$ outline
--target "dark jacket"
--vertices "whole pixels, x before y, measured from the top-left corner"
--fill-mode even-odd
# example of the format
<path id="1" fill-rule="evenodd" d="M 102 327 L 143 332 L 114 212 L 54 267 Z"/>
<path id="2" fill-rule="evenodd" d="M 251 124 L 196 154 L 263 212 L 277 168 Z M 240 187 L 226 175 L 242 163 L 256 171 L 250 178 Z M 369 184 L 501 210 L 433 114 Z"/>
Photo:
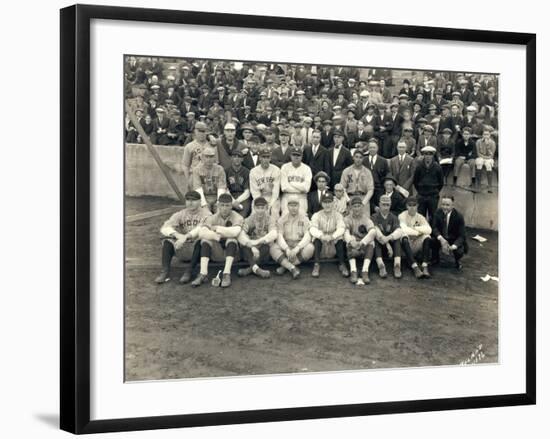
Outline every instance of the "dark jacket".
<path id="1" fill-rule="evenodd" d="M 318 172 L 323 171 L 329 174 L 330 170 L 330 161 L 329 150 L 320 144 L 316 153 L 314 156 L 313 153 L 312 146 L 308 146 L 304 148 L 303 156 L 302 161 L 310 167 L 314 177 Z"/>
<path id="2" fill-rule="evenodd" d="M 444 183 L 443 173 L 440 165 L 434 161 L 428 168 L 425 164 L 423 159 L 416 168 L 413 179 L 413 183 L 419 195 L 424 196 L 430 196 L 439 195 Z"/>
<path id="3" fill-rule="evenodd" d="M 435 238 L 437 238 L 441 235 L 452 245 L 459 247 L 463 246 L 465 254 L 468 252 L 468 245 L 465 233 L 465 224 L 463 215 L 453 208 L 450 215 L 448 227 L 446 225 L 446 215 L 440 207 L 435 213 L 433 222 L 432 233 Z"/>
<path id="4" fill-rule="evenodd" d="M 366 166 L 372 172 L 375 189 L 380 190 L 383 186 L 383 180 L 389 172 L 389 166 L 388 161 L 383 157 L 378 154 L 375 163 L 373 167 L 371 167 L 369 155 L 366 155 L 363 161 L 364 166 Z"/>
<path id="5" fill-rule="evenodd" d="M 341 176 L 345 168 L 353 164 L 353 160 L 350 152 L 345 146 L 340 146 L 341 150 L 339 154 L 337 159 L 336 164 L 334 164 L 333 155 L 336 148 L 332 147 L 328 150 L 329 160 L 329 166 L 330 186 L 332 187 L 340 182 Z"/>

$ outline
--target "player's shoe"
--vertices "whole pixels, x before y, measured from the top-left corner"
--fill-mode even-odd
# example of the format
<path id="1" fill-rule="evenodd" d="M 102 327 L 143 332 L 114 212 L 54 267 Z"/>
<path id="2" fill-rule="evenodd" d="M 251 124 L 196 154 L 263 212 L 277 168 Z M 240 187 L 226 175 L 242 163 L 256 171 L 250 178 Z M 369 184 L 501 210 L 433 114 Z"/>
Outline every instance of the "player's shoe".
<path id="1" fill-rule="evenodd" d="M 300 270 L 298 268 L 294 267 L 291 271 L 291 273 L 293 280 L 295 280 L 299 278 L 300 274 Z"/>
<path id="2" fill-rule="evenodd" d="M 419 279 L 423 278 L 423 274 L 419 267 L 417 265 L 413 267 L 412 268 L 413 272 L 416 278 Z"/>
<path id="3" fill-rule="evenodd" d="M 275 271 L 277 275 L 284 275 L 286 271 L 286 268 L 282 266 L 278 266 L 280 267 L 277 267 Z"/>
<path id="4" fill-rule="evenodd" d="M 200 274 L 191 282 L 191 286 L 193 287 L 197 287 L 203 284 L 208 282 L 208 278 L 207 275 Z"/>
<path id="5" fill-rule="evenodd" d="M 163 271 L 155 278 L 155 282 L 158 284 L 162 284 L 166 282 L 170 281 L 169 271 Z"/>
<path id="6" fill-rule="evenodd" d="M 394 276 L 397 280 L 398 279 L 402 278 L 401 266 L 399 265 L 395 265 L 394 268 Z"/>
<path id="7" fill-rule="evenodd" d="M 311 276 L 315 278 L 318 278 L 320 274 L 320 264 L 318 263 L 314 263 L 314 264 Z"/>
<path id="8" fill-rule="evenodd" d="M 349 277 L 350 273 L 345 264 L 342 263 L 338 265 L 338 268 L 341 273 L 343 277 Z"/>
<path id="9" fill-rule="evenodd" d="M 365 285 L 370 284 L 370 279 L 367 271 L 363 271 L 361 277 Z"/>
<path id="10" fill-rule="evenodd" d="M 385 265 L 381 265 L 379 268 L 379 276 L 382 278 L 387 278 L 387 271 Z"/>
<path id="11" fill-rule="evenodd" d="M 253 273 L 260 277 L 266 279 L 264 278 L 269 278 L 271 274 L 270 271 L 259 268 Z"/>
<path id="12" fill-rule="evenodd" d="M 231 277 L 229 273 L 224 273 L 222 277 L 221 286 L 222 288 L 226 288 L 230 286 L 231 284 Z"/>
<path id="13" fill-rule="evenodd" d="M 237 272 L 238 276 L 243 277 L 250 275 L 252 273 L 252 269 L 251 267 L 247 267 L 245 268 L 240 268 Z"/>
<path id="14" fill-rule="evenodd" d="M 431 274 L 430 273 L 427 265 L 423 267 L 423 271 L 422 272 L 423 278 L 431 278 Z"/>
<path id="15" fill-rule="evenodd" d="M 192 275 L 192 270 L 190 269 L 186 269 L 181 277 L 180 276 L 179 283 L 184 284 L 188 283 L 191 281 Z"/>
<path id="16" fill-rule="evenodd" d="M 460 273 L 461 272 L 463 271 L 463 267 L 461 263 L 459 262 L 458 261 L 455 265 L 455 270 Z"/>
<path id="17" fill-rule="evenodd" d="M 349 279 L 352 284 L 356 284 L 358 280 L 358 276 L 357 271 L 351 271 Z"/>

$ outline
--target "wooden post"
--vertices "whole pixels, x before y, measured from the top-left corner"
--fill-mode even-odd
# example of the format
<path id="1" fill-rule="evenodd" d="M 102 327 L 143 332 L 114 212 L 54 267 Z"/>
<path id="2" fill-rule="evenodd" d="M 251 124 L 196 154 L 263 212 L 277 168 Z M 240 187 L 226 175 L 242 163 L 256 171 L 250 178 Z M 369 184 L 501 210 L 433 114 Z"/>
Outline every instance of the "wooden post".
<path id="1" fill-rule="evenodd" d="M 179 200 L 185 205 L 185 200 L 184 196 L 179 189 L 170 172 L 169 168 L 165 165 L 157 151 L 151 142 L 150 138 L 144 131 L 141 125 L 138 121 L 128 102 L 125 102 L 126 111 L 133 125 L 136 129 L 142 138 L 144 142 L 169 184 L 176 194 Z"/>

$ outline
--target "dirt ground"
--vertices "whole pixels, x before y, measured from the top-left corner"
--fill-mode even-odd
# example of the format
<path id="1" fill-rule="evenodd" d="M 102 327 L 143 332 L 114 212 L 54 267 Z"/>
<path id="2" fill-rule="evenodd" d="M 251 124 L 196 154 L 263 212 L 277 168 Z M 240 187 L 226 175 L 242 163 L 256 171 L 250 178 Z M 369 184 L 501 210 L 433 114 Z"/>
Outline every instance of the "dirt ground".
<path id="1" fill-rule="evenodd" d="M 183 266 L 175 264 L 171 282 L 158 286 L 152 281 L 160 270 L 160 243 L 158 229 L 166 217 L 154 218 L 127 223 L 126 227 L 125 368 L 127 381 L 322 371 L 352 370 L 374 368 L 456 365 L 468 359 L 480 345 L 484 356 L 478 362 L 493 363 L 498 361 L 498 284 L 494 279 L 484 283 L 479 279 L 486 274 L 498 276 L 497 256 L 498 236 L 496 232 L 467 229 L 469 238 L 478 233 L 489 239 L 484 245 L 470 239 L 470 252 L 464 259 L 464 272 L 458 275 L 450 266 L 434 268 L 432 279 L 417 281 L 406 268 L 402 279 L 379 279 L 375 266 L 371 267 L 371 285 L 359 288 L 341 277 L 334 264 L 323 264 L 320 279 L 310 278 L 311 264 L 303 266 L 301 279 L 292 282 L 289 275 L 280 277 L 272 273 L 272 278 L 265 280 L 254 277 L 238 278 L 234 273 L 232 287 L 228 289 L 215 288 L 208 284 L 196 289 L 176 283 Z M 176 205 L 173 200 L 154 198 L 127 198 L 126 216 Z M 218 270 L 212 267 L 209 274 L 213 276 Z"/>

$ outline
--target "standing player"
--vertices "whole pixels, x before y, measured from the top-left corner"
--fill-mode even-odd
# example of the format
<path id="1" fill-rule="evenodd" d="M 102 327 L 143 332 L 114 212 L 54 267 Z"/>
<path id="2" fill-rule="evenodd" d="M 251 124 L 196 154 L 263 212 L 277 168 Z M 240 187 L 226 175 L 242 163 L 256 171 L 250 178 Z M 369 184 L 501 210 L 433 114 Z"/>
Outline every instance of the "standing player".
<path id="1" fill-rule="evenodd" d="M 225 262 L 222 279 L 221 287 L 229 287 L 231 284 L 231 269 L 234 259 L 238 253 L 238 243 L 237 238 L 241 231 L 243 222 L 242 216 L 232 210 L 233 198 L 229 193 L 224 193 L 219 196 L 216 213 L 207 217 L 199 231 L 199 235 L 201 243 L 200 273 L 193 281 L 191 285 L 197 287 L 208 281 L 208 264 L 210 259 L 219 262 Z"/>
<path id="2" fill-rule="evenodd" d="M 361 198 L 364 206 L 368 207 L 368 212 L 370 215 L 370 201 L 374 193 L 374 182 L 372 172 L 367 167 L 363 165 L 364 156 L 361 150 L 356 149 L 353 154 L 353 165 L 349 166 L 343 171 L 340 183 L 342 184 L 347 194 L 350 198 L 357 196 Z"/>
<path id="3" fill-rule="evenodd" d="M 192 271 L 199 262 L 201 245 L 198 237 L 200 228 L 205 219 L 211 214 L 207 209 L 201 207 L 200 196 L 196 191 L 190 191 L 185 194 L 186 207 L 182 210 L 172 215 L 163 225 L 160 230 L 163 236 L 162 247 L 162 271 L 154 282 L 161 284 L 170 280 L 171 261 L 174 256 L 181 260 L 190 262 L 189 266 L 185 269 L 184 273 L 180 279 L 180 283 L 186 283 L 190 281 L 192 276 Z"/>
<path id="4" fill-rule="evenodd" d="M 306 213 L 308 209 L 307 195 L 311 188 L 312 176 L 311 168 L 302 162 L 302 149 L 299 147 L 291 147 L 290 156 L 292 162 L 283 164 L 281 168 L 281 190 L 283 193 L 281 203 L 281 208 L 283 216 L 288 212 L 287 203 L 288 198 L 292 195 L 298 199 L 300 203 L 300 209 L 302 213 Z"/>
<path id="5" fill-rule="evenodd" d="M 260 164 L 251 170 L 249 176 L 250 191 L 253 199 L 261 197 L 266 198 L 271 213 L 278 215 L 280 210 L 280 205 L 279 196 L 280 192 L 281 172 L 278 167 L 270 163 L 271 157 L 271 150 L 265 146 L 261 148 L 259 155 Z"/>
<path id="6" fill-rule="evenodd" d="M 226 176 L 224 169 L 220 165 L 216 164 L 216 151 L 213 147 L 209 146 L 203 150 L 202 157 L 202 162 L 193 172 L 192 188 L 200 194 L 201 198 L 201 206 L 207 206 L 214 213 L 216 202 L 220 194 L 227 191 Z"/>
<path id="7" fill-rule="evenodd" d="M 375 256 L 381 278 L 387 278 L 387 273 L 383 258 L 386 254 L 390 259 L 394 258 L 394 278 L 402 278 L 401 265 L 401 244 L 400 242 L 402 235 L 398 218 L 394 214 L 390 212 L 391 204 L 391 198 L 386 195 L 381 195 L 379 202 L 379 211 L 372 216 L 372 219 L 377 228 L 377 238 L 375 248 Z"/>
<path id="8" fill-rule="evenodd" d="M 418 202 L 416 197 L 411 196 L 406 199 L 406 206 L 407 210 L 402 212 L 398 217 L 403 236 L 401 242 L 402 247 L 408 262 L 414 273 L 416 278 L 431 278 L 428 268 L 428 264 L 430 255 L 432 229 L 425 217 L 417 211 Z M 422 272 L 419 268 L 415 258 L 416 254 L 420 254 L 420 258 L 422 262 Z"/>
<path id="9" fill-rule="evenodd" d="M 287 269 L 292 275 L 293 279 L 297 279 L 301 273 L 296 266 L 308 260 L 313 256 L 314 250 L 314 246 L 311 242 L 311 236 L 309 232 L 310 224 L 309 220 L 306 214 L 300 211 L 299 199 L 292 194 L 287 200 L 288 212 L 280 217 L 277 223 L 278 236 L 276 241 L 271 245 L 270 254 L 273 260 L 281 265 L 276 269 L 276 273 L 282 275 Z"/>
<path id="10" fill-rule="evenodd" d="M 251 208 L 249 182 L 249 169 L 243 166 L 243 152 L 239 149 L 234 149 L 231 154 L 232 165 L 225 170 L 227 182 L 227 187 L 234 200 L 233 203 L 233 208 L 245 218 L 248 216 Z"/>
<path id="11" fill-rule="evenodd" d="M 358 283 L 358 275 L 356 258 L 360 257 L 364 258 L 362 269 L 362 280 L 365 284 L 369 284 L 370 280 L 368 274 L 370 263 L 373 257 L 374 251 L 375 240 L 377 236 L 377 231 L 367 211 L 364 207 L 363 200 L 359 195 L 351 199 L 351 213 L 344 218 L 346 229 L 344 235 L 344 239 L 347 245 L 347 254 L 350 267 L 350 282 L 354 284 Z"/>
<path id="12" fill-rule="evenodd" d="M 243 258 L 249 263 L 249 267 L 238 270 L 238 276 L 246 276 L 252 273 L 262 278 L 270 278 L 270 272 L 259 267 L 259 264 L 267 262 L 270 252 L 270 244 L 275 241 L 277 237 L 276 223 L 273 216 L 269 212 L 268 204 L 266 198 L 259 197 L 254 200 L 254 209 L 250 216 L 244 220 L 242 230 L 238 238 L 242 251 Z"/>
<path id="13" fill-rule="evenodd" d="M 338 261 L 338 268 L 344 277 L 349 277 L 349 271 L 345 264 L 345 245 L 343 238 L 346 226 L 342 215 L 335 211 L 333 195 L 327 192 L 321 199 L 322 210 L 313 215 L 311 221 L 310 231 L 315 249 L 314 256 L 314 266 L 312 272 L 312 277 L 319 277 L 321 256 L 330 258 L 336 254 Z"/>
<path id="14" fill-rule="evenodd" d="M 201 163 L 203 150 L 209 145 L 207 138 L 207 125 L 203 122 L 197 122 L 195 125 L 193 140 L 191 142 L 184 146 L 182 162 L 182 167 L 188 187 L 192 185 L 194 171 L 198 166 Z M 217 159 L 215 163 L 219 163 Z M 217 149 L 216 154 L 217 156 Z"/>

